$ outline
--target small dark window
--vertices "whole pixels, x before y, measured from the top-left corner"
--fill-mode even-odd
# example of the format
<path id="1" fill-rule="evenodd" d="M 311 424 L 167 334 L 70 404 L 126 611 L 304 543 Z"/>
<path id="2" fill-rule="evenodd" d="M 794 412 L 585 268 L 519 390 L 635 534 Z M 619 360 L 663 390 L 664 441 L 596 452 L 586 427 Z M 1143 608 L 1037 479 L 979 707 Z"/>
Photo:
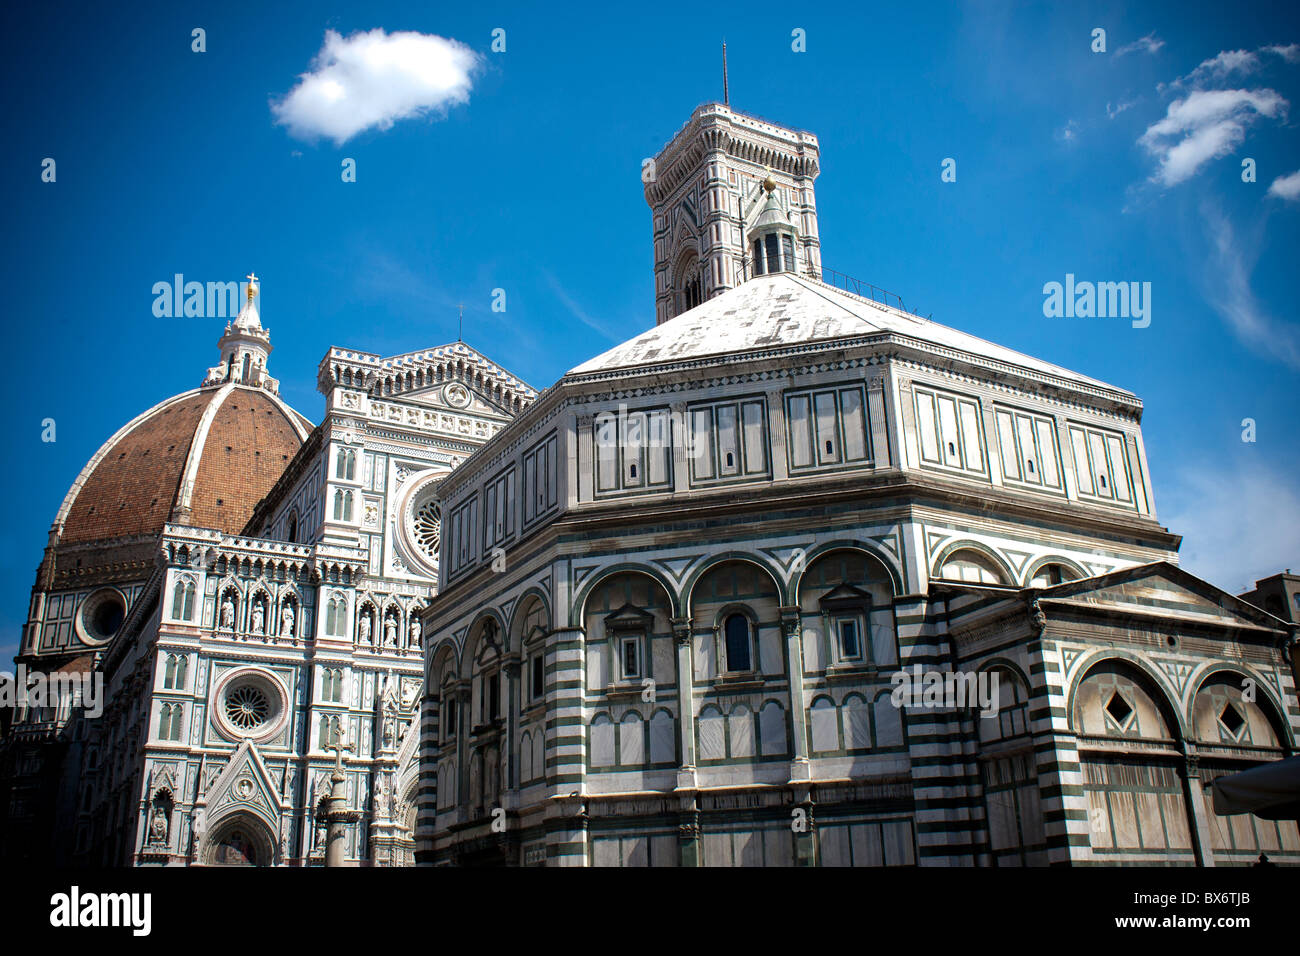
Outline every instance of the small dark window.
<path id="1" fill-rule="evenodd" d="M 742 614 L 736 612 L 727 618 L 724 625 L 726 649 L 726 668 L 730 671 L 751 671 L 750 624 L 749 619 Z"/>
<path id="2" fill-rule="evenodd" d="M 629 466 L 629 477 L 634 480 L 637 476 L 637 465 L 634 463 Z"/>
<path id="3" fill-rule="evenodd" d="M 1106 710 L 1117 723 L 1122 726 L 1132 713 L 1132 709 L 1124 698 L 1118 693 L 1114 693 L 1106 706 Z"/>
<path id="4" fill-rule="evenodd" d="M 1236 708 L 1230 703 L 1225 706 L 1220 716 L 1220 720 L 1234 737 L 1238 736 L 1245 721 Z"/>
<path id="5" fill-rule="evenodd" d="M 1035 468 L 1034 463 L 1032 459 L 1027 459 L 1027 469 L 1029 474 L 1035 474 Z"/>
<path id="6" fill-rule="evenodd" d="M 732 452 L 728 452 L 726 455 L 726 468 L 734 467 L 734 456 Z"/>
<path id="7" fill-rule="evenodd" d="M 841 620 L 839 624 L 839 630 L 841 646 L 841 657 L 848 659 L 857 659 L 860 655 L 860 647 L 856 620 Z"/>
<path id="8" fill-rule="evenodd" d="M 833 454 L 833 446 L 831 440 L 825 440 L 825 451 L 827 455 Z"/>
<path id="9" fill-rule="evenodd" d="M 756 239 L 754 242 L 753 267 L 753 275 L 760 276 L 764 274 L 764 268 L 762 242 Z"/>
<path id="10" fill-rule="evenodd" d="M 765 237 L 766 259 L 766 272 L 773 273 L 781 271 L 781 266 L 779 250 L 779 237 L 775 234 L 770 234 Z"/>
<path id="11" fill-rule="evenodd" d="M 531 667 L 531 693 L 533 700 L 542 697 L 544 693 L 544 655 L 540 653 L 533 657 Z"/>
<path id="12" fill-rule="evenodd" d="M 621 648 L 623 675 L 626 678 L 640 677 L 640 667 L 639 640 L 635 638 L 624 638 L 621 642 Z"/>
<path id="13" fill-rule="evenodd" d="M 496 720 L 500 715 L 500 680 L 499 675 L 494 673 L 486 678 L 488 686 L 488 696 L 489 702 L 488 706 L 489 714 L 489 719 Z"/>
<path id="14" fill-rule="evenodd" d="M 1101 489 L 1106 489 L 1107 485 L 1106 478 L 1104 474 L 1099 474 L 1099 481 Z"/>

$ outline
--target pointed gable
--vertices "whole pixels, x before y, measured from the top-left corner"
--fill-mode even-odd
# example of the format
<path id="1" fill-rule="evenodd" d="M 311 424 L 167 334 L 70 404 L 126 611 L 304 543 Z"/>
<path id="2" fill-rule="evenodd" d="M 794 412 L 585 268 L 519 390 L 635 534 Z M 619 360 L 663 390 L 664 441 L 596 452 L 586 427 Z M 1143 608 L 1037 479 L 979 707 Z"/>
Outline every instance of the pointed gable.
<path id="1" fill-rule="evenodd" d="M 1284 623 L 1247 602 L 1196 577 L 1173 564 L 1162 561 L 1128 568 L 1104 575 L 1072 581 L 1042 589 L 1039 597 L 1046 602 L 1084 606 L 1103 610 L 1227 627 L 1266 630 L 1283 629 Z"/>
<path id="2" fill-rule="evenodd" d="M 250 812 L 259 817 L 271 827 L 273 832 L 278 832 L 282 807 L 279 789 L 255 745 L 245 739 L 236 750 L 230 761 L 206 792 L 206 817 L 208 830 L 225 817 L 241 812 Z"/>

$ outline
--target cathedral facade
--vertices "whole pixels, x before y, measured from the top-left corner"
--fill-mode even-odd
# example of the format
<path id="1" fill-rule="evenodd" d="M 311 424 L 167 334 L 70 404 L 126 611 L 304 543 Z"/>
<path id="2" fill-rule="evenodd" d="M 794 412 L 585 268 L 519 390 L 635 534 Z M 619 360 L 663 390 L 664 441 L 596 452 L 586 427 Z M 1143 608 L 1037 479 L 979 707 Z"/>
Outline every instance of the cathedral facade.
<path id="1" fill-rule="evenodd" d="M 318 368 L 326 415 L 317 427 L 284 403 L 267 369 L 271 338 L 259 319 L 255 276 L 250 278 L 246 303 L 220 339 L 221 358 L 196 389 L 160 403 L 113 435 L 83 469 L 58 512 L 38 574 L 18 663 L 34 672 L 90 672 L 104 679 L 104 714 L 89 718 L 74 700 L 19 709 L 2 754 L 7 787 L 6 859 L 101 865 L 310 865 L 322 862 L 331 769 L 340 757 L 346 773 L 347 805 L 361 820 L 348 829 L 344 857 L 353 864 L 402 865 L 411 863 L 418 753 L 414 721 L 422 691 L 421 611 L 435 590 L 440 515 L 432 493 L 441 479 L 536 397 L 531 388 L 462 342 L 392 357 L 332 347 Z"/>
<path id="2" fill-rule="evenodd" d="M 813 188 L 819 156 L 816 138 L 708 103 L 646 168 L 655 260 L 657 326 L 572 369 L 438 486 L 444 522 L 437 598 L 421 612 L 427 639 L 416 860 L 429 864 L 582 865 L 845 865 L 1246 864 L 1260 856 L 1300 863 L 1296 824 L 1215 815 L 1207 794 L 1215 776 L 1294 754 L 1300 719 L 1288 656 L 1293 627 L 1177 567 L 1178 536 L 1158 523 L 1142 434 L 1142 401 L 1132 393 L 913 315 L 822 269 Z"/>

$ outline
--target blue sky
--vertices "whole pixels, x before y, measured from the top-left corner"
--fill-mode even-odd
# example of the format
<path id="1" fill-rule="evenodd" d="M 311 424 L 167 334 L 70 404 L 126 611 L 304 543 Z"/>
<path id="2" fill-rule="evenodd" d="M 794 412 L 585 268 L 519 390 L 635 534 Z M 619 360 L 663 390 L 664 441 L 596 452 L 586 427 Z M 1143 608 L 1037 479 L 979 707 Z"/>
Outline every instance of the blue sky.
<path id="1" fill-rule="evenodd" d="M 257 11 L 173 3 L 140 10 L 41 3 L 10 11 L 4 44 L 3 183 L 11 244 L 2 262 L 8 308 L 3 386 L 17 452 L 3 479 L 12 517 L 3 524 L 0 656 L 12 655 L 50 522 L 81 466 L 120 424 L 165 397 L 198 385 L 216 355 L 223 319 L 155 318 L 152 286 L 179 273 L 200 281 L 233 280 L 254 269 L 263 279 L 261 311 L 276 348 L 269 365 L 289 403 L 317 421 L 316 365 L 331 344 L 391 354 L 455 340 L 457 303 L 465 303 L 465 339 L 537 387 L 654 322 L 649 216 L 639 170 L 702 102 L 721 97 L 719 41 L 728 40 L 732 106 L 819 135 L 823 162 L 817 189 L 824 264 L 896 292 L 936 320 L 1136 391 L 1147 405 L 1144 431 L 1161 521 L 1184 535 L 1183 564 L 1231 591 L 1284 566 L 1300 567 L 1299 333 L 1294 280 L 1300 230 L 1300 147 L 1300 15 L 1280 4 L 969 4 L 744 5 L 744 17 L 690 5 L 464 5 L 381 2 Z M 459 102 L 339 142 L 275 115 L 334 30 L 345 40 L 375 28 L 449 37 L 476 54 Z M 1151 282 L 1151 325 L 1137 330 L 1125 319 L 1045 318 L 1042 286 L 1069 273 L 1086 280 Z M 493 288 L 507 290 L 506 312 L 491 312 Z M 57 442 L 40 441 L 44 418 L 56 419 Z M 56 159 L 56 182 L 41 182 L 43 158 Z M 941 182 L 941 163 L 956 159 L 957 182 Z M 191 51 L 193 28 L 206 30 L 206 53 Z M 357 182 L 342 183 L 343 159 L 356 160 Z M 1256 420 L 1256 442 L 1242 442 L 1242 419 Z M 1257 182 L 1242 182 L 1242 159 L 1255 160 Z M 1094 28 L 1106 30 L 1106 52 L 1092 52 Z M 506 52 L 490 51 L 495 28 L 505 30 Z M 792 50 L 793 30 L 804 30 L 806 51 Z"/>

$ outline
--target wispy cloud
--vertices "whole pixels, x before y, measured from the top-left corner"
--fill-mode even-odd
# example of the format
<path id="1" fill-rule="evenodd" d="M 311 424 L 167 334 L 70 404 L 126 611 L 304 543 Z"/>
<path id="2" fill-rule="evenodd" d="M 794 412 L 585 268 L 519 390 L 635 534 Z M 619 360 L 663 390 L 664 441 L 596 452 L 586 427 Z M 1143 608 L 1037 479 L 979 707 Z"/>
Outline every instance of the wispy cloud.
<path id="1" fill-rule="evenodd" d="M 600 323 L 590 317 L 580 305 L 573 299 L 555 276 L 548 271 L 543 270 L 543 275 L 547 283 L 556 296 L 565 307 L 579 322 L 613 342 L 620 342 L 628 336 L 609 331 Z"/>
<path id="2" fill-rule="evenodd" d="M 1300 201 L 1300 169 L 1292 173 L 1278 177 L 1271 184 L 1268 190 L 1268 195 L 1277 197 L 1290 201 Z"/>
<path id="3" fill-rule="evenodd" d="M 296 138 L 310 140 L 326 137 L 339 145 L 370 127 L 385 130 L 399 120 L 423 116 L 468 102 L 473 73 L 480 63 L 480 55 L 456 40 L 413 32 L 386 33 L 381 28 L 344 37 L 332 30 L 325 33 L 324 44 L 295 87 L 281 100 L 272 103 L 273 116 Z"/>
<path id="4" fill-rule="evenodd" d="M 1166 44 L 1153 32 L 1143 37 L 1123 46 L 1116 50 L 1115 56 L 1123 56 L 1131 53 L 1140 52 L 1155 54 Z"/>
<path id="5" fill-rule="evenodd" d="M 1251 287 L 1251 274 L 1258 251 L 1256 243 L 1240 240 L 1226 216 L 1214 204 L 1204 203 L 1201 208 L 1211 246 L 1212 285 L 1206 291 L 1208 301 L 1241 341 L 1262 354 L 1278 359 L 1293 368 L 1300 369 L 1300 327 L 1271 317 L 1257 301 Z"/>
<path id="6" fill-rule="evenodd" d="M 1157 160 L 1159 165 L 1152 179 L 1166 186 L 1173 186 L 1190 179 L 1203 164 L 1227 154 L 1244 140 L 1247 127 L 1260 117 L 1285 118 L 1289 103 L 1272 89 L 1197 90 L 1171 103 L 1164 118 L 1151 125 L 1138 140 Z"/>
<path id="7" fill-rule="evenodd" d="M 1300 488 L 1289 473 L 1254 461 L 1260 450 L 1258 445 L 1243 445 L 1242 458 L 1226 465 L 1207 466 L 1203 463 L 1176 474 L 1165 493 L 1160 518 L 1171 530 L 1184 536 L 1179 563 L 1190 572 L 1234 593 L 1253 586 L 1254 581 L 1287 568 L 1300 568 Z M 1289 440 L 1285 436 L 1268 434 L 1269 422 L 1259 422 L 1258 443 Z"/>
<path id="8" fill-rule="evenodd" d="M 1277 56 L 1288 63 L 1300 63 L 1300 44 L 1279 45 L 1275 44 L 1261 47 L 1254 51 L 1241 50 L 1221 51 L 1215 56 L 1203 61 L 1191 72 L 1167 85 L 1162 84 L 1160 89 L 1189 87 L 1198 88 L 1207 85 L 1220 84 L 1234 76 L 1246 76 L 1256 73 L 1264 67 L 1269 57 Z"/>
<path id="9" fill-rule="evenodd" d="M 1113 106 L 1108 102 L 1106 106 L 1107 117 L 1112 120 L 1124 112 L 1134 107 L 1140 101 L 1135 99 L 1123 101 Z"/>
<path id="10" fill-rule="evenodd" d="M 1076 120 L 1071 119 L 1067 121 L 1065 125 L 1056 131 L 1054 135 L 1057 141 L 1070 145 L 1074 145 L 1078 142 L 1080 126 Z"/>

